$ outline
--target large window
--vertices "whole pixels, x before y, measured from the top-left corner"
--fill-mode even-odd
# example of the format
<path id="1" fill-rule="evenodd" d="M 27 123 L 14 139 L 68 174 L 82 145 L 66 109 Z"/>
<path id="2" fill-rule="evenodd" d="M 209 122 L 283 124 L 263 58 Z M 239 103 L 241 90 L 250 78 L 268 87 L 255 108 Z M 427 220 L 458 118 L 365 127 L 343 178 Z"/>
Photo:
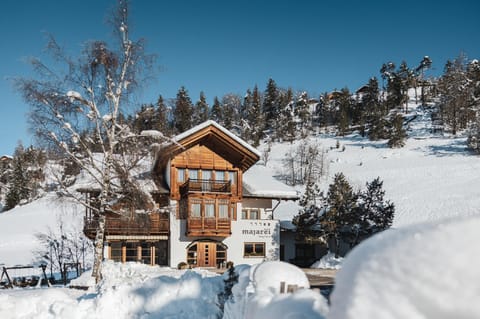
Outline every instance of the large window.
<path id="1" fill-rule="evenodd" d="M 259 242 L 255 243 L 244 243 L 244 257 L 265 257 L 265 243 L 263 242 Z"/>
<path id="2" fill-rule="evenodd" d="M 230 203 L 228 199 L 216 199 L 218 200 L 210 199 L 190 199 L 190 209 L 189 213 L 191 218 L 201 218 L 202 216 L 205 218 L 214 218 L 218 217 L 220 219 L 229 219 L 233 216 L 230 212 L 234 209 L 230 207 Z"/>

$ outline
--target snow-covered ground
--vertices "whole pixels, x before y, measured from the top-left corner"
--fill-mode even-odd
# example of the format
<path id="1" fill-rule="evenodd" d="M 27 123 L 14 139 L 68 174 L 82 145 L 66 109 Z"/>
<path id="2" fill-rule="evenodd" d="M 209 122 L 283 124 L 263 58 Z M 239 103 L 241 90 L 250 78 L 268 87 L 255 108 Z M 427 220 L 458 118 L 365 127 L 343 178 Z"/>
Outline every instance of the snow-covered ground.
<path id="1" fill-rule="evenodd" d="M 19 318 L 37 318 L 41 319 L 54 318 L 88 319 L 103 318 L 132 319 L 136 318 L 215 319 L 222 316 L 218 295 L 224 291 L 224 280 L 228 275 L 221 276 L 205 270 L 177 270 L 132 263 L 121 264 L 108 261 L 103 266 L 103 280 L 96 289 L 90 288 L 88 292 L 65 288 L 17 289 L 9 291 L 0 291 L 0 319 Z M 327 301 L 318 293 L 308 289 L 302 289 L 290 294 L 280 294 L 280 281 L 300 287 L 308 288 L 308 281 L 304 273 L 293 265 L 280 262 L 267 262 L 256 267 L 241 265 L 235 268 L 239 275 L 239 283 L 232 288 L 233 297 L 228 299 L 225 305 L 223 318 L 234 319 L 261 319 L 296 318 L 312 319 L 323 318 L 328 311 Z M 85 278 L 80 278 L 72 284 L 81 285 L 85 283 Z"/>

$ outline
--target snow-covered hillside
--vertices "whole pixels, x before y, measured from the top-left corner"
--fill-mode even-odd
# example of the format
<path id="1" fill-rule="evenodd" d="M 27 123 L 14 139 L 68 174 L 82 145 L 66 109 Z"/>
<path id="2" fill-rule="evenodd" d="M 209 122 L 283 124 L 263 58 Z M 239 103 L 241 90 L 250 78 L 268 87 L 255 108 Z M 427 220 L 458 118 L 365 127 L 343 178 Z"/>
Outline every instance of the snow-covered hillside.
<path id="1" fill-rule="evenodd" d="M 383 186 L 386 192 L 385 198 L 393 202 L 396 209 L 393 228 L 451 217 L 466 216 L 480 213 L 480 198 L 478 188 L 478 181 L 480 169 L 480 158 L 466 150 L 466 138 L 431 133 L 431 124 L 429 115 L 412 102 L 408 105 L 411 113 L 407 116 L 414 119 L 408 124 L 408 137 L 405 147 L 393 149 L 389 148 L 385 140 L 373 142 L 354 133 L 345 137 L 337 137 L 333 135 L 319 135 L 310 139 L 328 151 L 328 178 L 321 181 L 321 189 L 326 190 L 335 173 L 342 171 L 352 186 L 357 189 L 364 188 L 366 183 L 377 177 L 384 181 Z M 282 161 L 287 151 L 299 143 L 290 144 L 286 143 L 272 145 L 270 158 L 266 167 L 274 176 L 284 170 Z M 291 219 L 298 207 L 291 203 L 285 203 L 277 209 L 276 217 L 286 221 Z M 340 147 L 335 148 L 338 140 Z"/>

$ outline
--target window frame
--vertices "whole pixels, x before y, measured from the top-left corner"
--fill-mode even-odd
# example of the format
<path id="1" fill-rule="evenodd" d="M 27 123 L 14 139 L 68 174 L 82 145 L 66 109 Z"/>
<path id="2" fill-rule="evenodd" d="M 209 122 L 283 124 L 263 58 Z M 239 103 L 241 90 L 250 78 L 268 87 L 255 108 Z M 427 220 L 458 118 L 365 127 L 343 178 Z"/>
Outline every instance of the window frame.
<path id="1" fill-rule="evenodd" d="M 265 242 L 244 242 L 243 253 L 243 257 L 246 258 L 265 258 L 266 256 L 266 246 Z M 251 253 L 247 253 L 247 245 L 252 245 L 252 251 Z M 255 251 L 257 251 L 256 247 L 262 247 L 262 253 L 258 253 Z"/>

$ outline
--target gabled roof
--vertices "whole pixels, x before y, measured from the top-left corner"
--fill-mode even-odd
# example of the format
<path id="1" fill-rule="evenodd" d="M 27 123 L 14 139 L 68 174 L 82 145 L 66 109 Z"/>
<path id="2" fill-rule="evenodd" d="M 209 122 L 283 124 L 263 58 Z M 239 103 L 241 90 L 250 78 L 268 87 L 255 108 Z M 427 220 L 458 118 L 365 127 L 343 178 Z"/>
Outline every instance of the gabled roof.
<path id="1" fill-rule="evenodd" d="M 208 120 L 176 136 L 172 139 L 173 143 L 166 147 L 160 150 L 161 154 L 158 154 L 157 161 L 155 165 L 156 167 L 165 165 L 167 161 L 176 155 L 196 145 L 201 144 L 210 148 L 236 166 L 245 171 L 257 162 L 260 158 L 260 153 L 246 142 L 229 131 L 219 124 L 212 120 Z"/>

